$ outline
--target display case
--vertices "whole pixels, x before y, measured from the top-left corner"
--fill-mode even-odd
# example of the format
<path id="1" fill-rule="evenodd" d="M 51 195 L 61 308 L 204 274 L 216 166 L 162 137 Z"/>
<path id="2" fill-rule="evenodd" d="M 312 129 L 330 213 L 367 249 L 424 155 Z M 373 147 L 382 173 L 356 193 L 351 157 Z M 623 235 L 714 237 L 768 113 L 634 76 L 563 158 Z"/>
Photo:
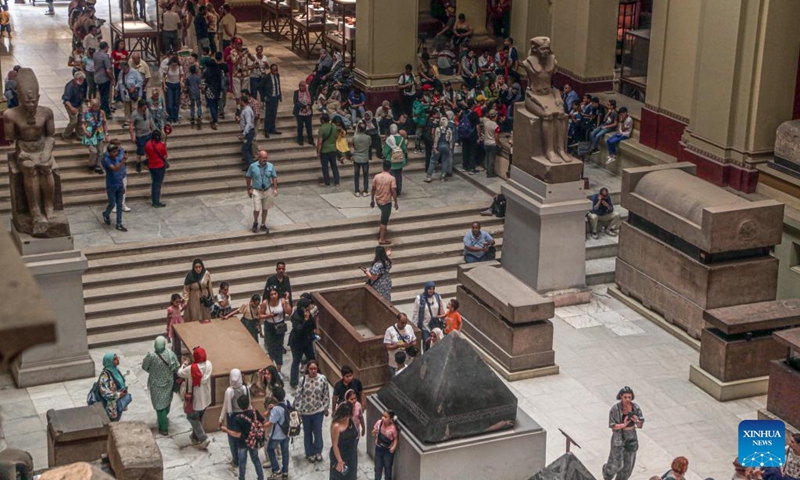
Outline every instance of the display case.
<path id="1" fill-rule="evenodd" d="M 311 54 L 319 47 L 321 46 L 325 33 L 336 28 L 336 24 L 326 19 L 326 9 L 322 2 L 305 0 L 292 0 L 292 10 L 290 24 L 290 30 L 292 49 L 304 54 L 306 58 L 310 58 Z"/>
<path id="2" fill-rule="evenodd" d="M 270 35 L 277 40 L 283 38 L 287 38 L 290 31 L 290 21 L 292 17 L 292 8 L 289 0 L 261 0 L 260 8 L 261 20 L 261 33 Z"/>
<path id="3" fill-rule="evenodd" d="M 126 49 L 130 52 L 140 52 L 144 60 L 158 62 L 159 42 L 161 26 L 157 0 L 108 0 L 108 7 L 109 16 L 108 24 L 112 34 L 112 43 L 120 38 L 125 41 Z"/>
<path id="4" fill-rule="evenodd" d="M 333 49 L 341 52 L 345 63 L 349 62 L 351 69 L 355 63 L 355 39 L 356 17 L 356 0 L 331 0 L 331 6 L 330 10 L 326 10 L 326 20 L 334 22 L 337 28 L 327 31 L 323 38 L 323 48 Z"/>
<path id="5" fill-rule="evenodd" d="M 647 82 L 647 76 L 650 41 L 650 29 L 640 29 L 627 31 L 623 40 L 623 45 L 622 58 L 620 72 L 620 93 L 641 102 L 645 102 L 645 98 Z"/>

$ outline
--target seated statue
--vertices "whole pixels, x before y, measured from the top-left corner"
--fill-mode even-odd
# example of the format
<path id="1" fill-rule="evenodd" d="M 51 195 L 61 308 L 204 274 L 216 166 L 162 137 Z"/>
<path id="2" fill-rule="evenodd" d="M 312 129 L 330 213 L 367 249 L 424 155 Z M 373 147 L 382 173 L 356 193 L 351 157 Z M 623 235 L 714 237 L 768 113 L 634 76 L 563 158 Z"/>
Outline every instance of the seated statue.
<path id="1" fill-rule="evenodd" d="M 556 69 L 557 63 L 550 47 L 550 39 L 546 37 L 536 37 L 530 40 L 530 50 L 528 58 L 523 62 L 528 78 L 528 87 L 526 92 L 524 104 L 526 109 L 541 119 L 541 129 L 542 145 L 545 156 L 550 163 L 557 164 L 573 160 L 566 150 L 568 123 L 568 116 L 565 111 L 560 92 L 552 88 L 552 76 Z"/>

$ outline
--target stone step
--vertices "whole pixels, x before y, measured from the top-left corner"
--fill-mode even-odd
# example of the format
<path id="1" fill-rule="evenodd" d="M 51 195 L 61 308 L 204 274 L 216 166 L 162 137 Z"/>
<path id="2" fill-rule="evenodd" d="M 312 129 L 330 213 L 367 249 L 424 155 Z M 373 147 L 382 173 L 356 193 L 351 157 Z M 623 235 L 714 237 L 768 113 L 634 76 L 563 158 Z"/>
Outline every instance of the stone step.
<path id="1" fill-rule="evenodd" d="M 612 257 L 598 258 L 586 261 L 586 282 L 588 286 L 601 285 L 601 284 L 614 283 L 615 277 L 615 270 L 616 256 Z"/>
<path id="2" fill-rule="evenodd" d="M 601 235 L 597 240 L 590 237 L 586 239 L 586 260 L 592 260 L 612 257 L 616 257 L 618 252 L 618 237 L 610 237 L 606 235 Z"/>

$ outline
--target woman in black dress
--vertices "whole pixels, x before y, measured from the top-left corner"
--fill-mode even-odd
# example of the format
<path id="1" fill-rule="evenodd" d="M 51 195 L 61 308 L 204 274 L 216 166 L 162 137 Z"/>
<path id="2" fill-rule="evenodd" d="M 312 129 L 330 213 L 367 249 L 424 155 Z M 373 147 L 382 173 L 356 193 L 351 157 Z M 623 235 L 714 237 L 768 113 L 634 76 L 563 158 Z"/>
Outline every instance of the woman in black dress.
<path id="1" fill-rule="evenodd" d="M 330 457 L 331 463 L 330 480 L 356 480 L 357 474 L 357 448 L 359 433 L 352 419 L 352 405 L 344 401 L 337 406 L 332 419 L 331 430 L 331 448 Z"/>

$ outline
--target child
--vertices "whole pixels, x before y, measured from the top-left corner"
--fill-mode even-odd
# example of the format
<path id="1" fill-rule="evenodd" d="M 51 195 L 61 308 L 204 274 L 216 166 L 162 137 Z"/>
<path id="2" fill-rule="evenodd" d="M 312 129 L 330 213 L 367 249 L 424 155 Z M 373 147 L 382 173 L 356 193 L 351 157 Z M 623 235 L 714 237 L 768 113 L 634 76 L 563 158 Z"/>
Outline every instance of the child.
<path id="1" fill-rule="evenodd" d="M 10 15 L 8 11 L 8 6 L 3 6 L 0 12 L 0 38 L 2 38 L 4 31 L 8 33 L 9 40 L 12 39 L 10 20 Z"/>
<path id="2" fill-rule="evenodd" d="M 358 396 L 354 390 L 350 389 L 345 393 L 345 401 L 352 405 L 352 419 L 357 431 L 361 431 L 360 435 L 363 436 L 366 434 L 366 425 L 363 412 L 363 408 L 361 404 L 358 400 Z"/>
<path id="3" fill-rule="evenodd" d="M 88 48 L 86 50 L 82 60 L 83 60 L 83 68 L 86 75 L 86 79 L 88 86 L 88 99 L 94 98 L 97 90 L 94 80 L 94 63 L 93 56 L 95 52 L 95 48 Z"/>
<path id="4" fill-rule="evenodd" d="M 218 293 L 216 297 L 215 302 L 211 309 L 211 318 L 217 318 L 224 317 L 232 312 L 231 300 L 229 293 L 229 284 L 226 282 L 221 282 Z"/>
<path id="5" fill-rule="evenodd" d="M 195 124 L 195 119 L 197 119 L 198 128 L 201 128 L 202 122 L 202 104 L 200 86 L 201 82 L 201 78 L 199 74 L 197 65 L 191 65 L 189 68 L 189 74 L 185 80 L 185 84 L 189 99 L 190 105 L 190 122 L 193 127 Z M 196 110 L 197 116 L 194 115 Z"/>
<path id="6" fill-rule="evenodd" d="M 460 313 L 458 312 L 459 304 L 458 300 L 452 298 L 448 303 L 447 307 L 447 311 L 445 315 L 445 327 L 444 334 L 448 334 L 455 330 L 461 330 L 462 320 Z"/>
<path id="7" fill-rule="evenodd" d="M 347 134 L 346 129 L 340 117 L 335 117 L 332 122 L 337 128 L 337 138 L 336 142 L 337 154 L 340 164 L 345 164 L 344 160 L 347 159 L 348 161 L 352 160 L 352 155 L 346 135 Z"/>
<path id="8" fill-rule="evenodd" d="M 381 480 L 382 477 L 388 480 L 392 480 L 392 471 L 394 456 L 398 441 L 398 429 L 396 425 L 397 418 L 393 410 L 388 410 L 383 413 L 381 418 L 374 426 L 372 430 L 372 435 L 376 437 L 375 460 L 375 476 L 376 480 Z"/>
<path id="9" fill-rule="evenodd" d="M 240 320 L 256 342 L 257 344 L 260 330 L 259 314 L 258 312 L 261 301 L 260 295 L 254 294 L 248 303 L 242 304 L 238 310 L 233 310 L 221 317 L 225 320 L 238 314 L 242 315 Z"/>
<path id="10" fill-rule="evenodd" d="M 395 354 L 395 359 L 397 364 L 397 368 L 395 372 L 395 376 L 399 375 L 407 367 L 406 363 L 407 355 L 403 350 L 398 350 Z"/>
<path id="11" fill-rule="evenodd" d="M 171 303 L 167 310 L 167 337 L 172 345 L 173 351 L 178 359 L 181 360 L 181 347 L 180 343 L 175 336 L 173 326 L 179 324 L 183 324 L 184 320 L 182 314 L 186 307 L 185 301 L 183 299 L 181 294 L 176 293 L 171 296 Z"/>

